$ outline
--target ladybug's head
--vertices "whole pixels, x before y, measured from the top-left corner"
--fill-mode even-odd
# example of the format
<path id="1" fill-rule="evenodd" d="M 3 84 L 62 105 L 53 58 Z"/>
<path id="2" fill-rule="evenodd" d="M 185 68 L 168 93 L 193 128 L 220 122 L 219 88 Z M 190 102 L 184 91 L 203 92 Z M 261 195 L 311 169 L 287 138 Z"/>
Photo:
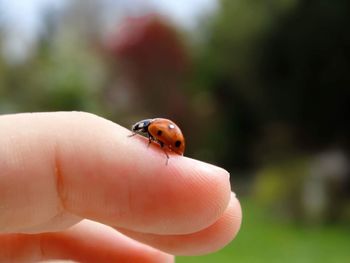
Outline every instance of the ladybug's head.
<path id="1" fill-rule="evenodd" d="M 132 131 L 135 132 L 147 133 L 148 131 L 148 127 L 152 121 L 152 119 L 146 119 L 141 121 L 140 121 L 136 123 L 132 126 Z"/>

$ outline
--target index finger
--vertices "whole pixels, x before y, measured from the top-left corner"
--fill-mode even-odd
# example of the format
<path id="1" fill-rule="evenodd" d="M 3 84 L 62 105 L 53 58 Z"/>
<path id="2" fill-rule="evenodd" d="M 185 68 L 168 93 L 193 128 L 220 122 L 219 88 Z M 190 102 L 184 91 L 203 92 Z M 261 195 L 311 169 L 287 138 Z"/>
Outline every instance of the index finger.
<path id="1" fill-rule="evenodd" d="M 103 223 L 136 231 L 159 234 L 182 234 L 196 232 L 210 225 L 217 220 L 227 207 L 230 197 L 229 175 L 224 169 L 177 155 L 171 155 L 169 164 L 165 165 L 164 153 L 153 144 L 147 149 L 146 139 L 137 137 L 129 138 L 130 131 L 116 124 L 91 114 L 75 112 L 71 113 L 53 113 L 9 115 L 0 117 L 0 157 L 0 229 L 12 230 L 30 228 L 66 214 L 72 214 L 80 218 L 88 218 Z"/>

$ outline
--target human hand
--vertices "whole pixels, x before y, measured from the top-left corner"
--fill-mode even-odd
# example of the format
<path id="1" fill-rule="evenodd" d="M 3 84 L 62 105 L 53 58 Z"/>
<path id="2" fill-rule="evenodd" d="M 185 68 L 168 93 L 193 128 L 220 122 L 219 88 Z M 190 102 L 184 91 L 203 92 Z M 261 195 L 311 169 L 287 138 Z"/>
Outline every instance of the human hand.
<path id="1" fill-rule="evenodd" d="M 239 203 L 230 189 L 229 174 L 220 168 L 188 158 L 176 155 L 170 155 L 169 165 L 165 165 L 164 154 L 153 143 L 147 149 L 147 139 L 140 136 L 129 138 L 130 131 L 116 124 L 91 114 L 75 112 L 59 112 L 55 113 L 32 113 L 0 116 L 0 262 L 33 262 L 52 259 L 66 259 L 83 262 L 174 262 L 173 255 L 198 255 L 212 252 L 221 248 L 231 241 L 239 230 L 241 219 L 241 211 Z"/>

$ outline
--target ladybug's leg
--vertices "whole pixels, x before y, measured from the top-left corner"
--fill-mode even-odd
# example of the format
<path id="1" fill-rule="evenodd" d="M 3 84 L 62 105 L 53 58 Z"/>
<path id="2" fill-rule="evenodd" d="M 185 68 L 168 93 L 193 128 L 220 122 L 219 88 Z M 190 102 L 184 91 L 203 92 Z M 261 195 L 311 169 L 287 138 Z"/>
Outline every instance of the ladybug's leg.
<path id="1" fill-rule="evenodd" d="M 153 140 L 154 142 L 154 139 L 149 133 L 148 136 L 149 141 L 147 146 L 148 148 Z"/>
<path id="2" fill-rule="evenodd" d="M 133 132 L 132 134 L 128 135 L 128 137 L 132 137 L 136 135 L 138 133 Z"/>
<path id="3" fill-rule="evenodd" d="M 166 165 L 168 165 L 169 157 L 169 155 L 167 153 L 165 148 L 164 147 L 164 152 L 167 158 L 166 161 Z"/>
<path id="4" fill-rule="evenodd" d="M 165 148 L 164 147 L 164 143 L 160 141 L 158 141 L 165 154 L 167 158 L 166 161 L 166 165 L 168 165 L 169 155 L 167 153 Z"/>

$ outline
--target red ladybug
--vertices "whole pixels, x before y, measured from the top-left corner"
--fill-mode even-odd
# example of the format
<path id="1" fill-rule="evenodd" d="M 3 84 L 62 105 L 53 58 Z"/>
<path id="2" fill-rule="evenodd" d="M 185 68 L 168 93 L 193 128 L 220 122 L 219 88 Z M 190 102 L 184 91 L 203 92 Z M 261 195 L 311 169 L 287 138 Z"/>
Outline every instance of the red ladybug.
<path id="1" fill-rule="evenodd" d="M 165 149 L 167 149 L 180 155 L 184 155 L 185 146 L 185 142 L 184 137 L 179 127 L 173 122 L 167 119 L 161 118 L 156 118 L 154 119 L 148 119 L 142 120 L 136 123 L 132 126 L 132 130 L 133 134 L 130 136 L 134 136 L 136 134 L 142 134 L 148 137 L 149 141 L 149 145 L 153 141 L 157 142 L 163 148 L 167 158 L 167 164 L 169 157 Z"/>

